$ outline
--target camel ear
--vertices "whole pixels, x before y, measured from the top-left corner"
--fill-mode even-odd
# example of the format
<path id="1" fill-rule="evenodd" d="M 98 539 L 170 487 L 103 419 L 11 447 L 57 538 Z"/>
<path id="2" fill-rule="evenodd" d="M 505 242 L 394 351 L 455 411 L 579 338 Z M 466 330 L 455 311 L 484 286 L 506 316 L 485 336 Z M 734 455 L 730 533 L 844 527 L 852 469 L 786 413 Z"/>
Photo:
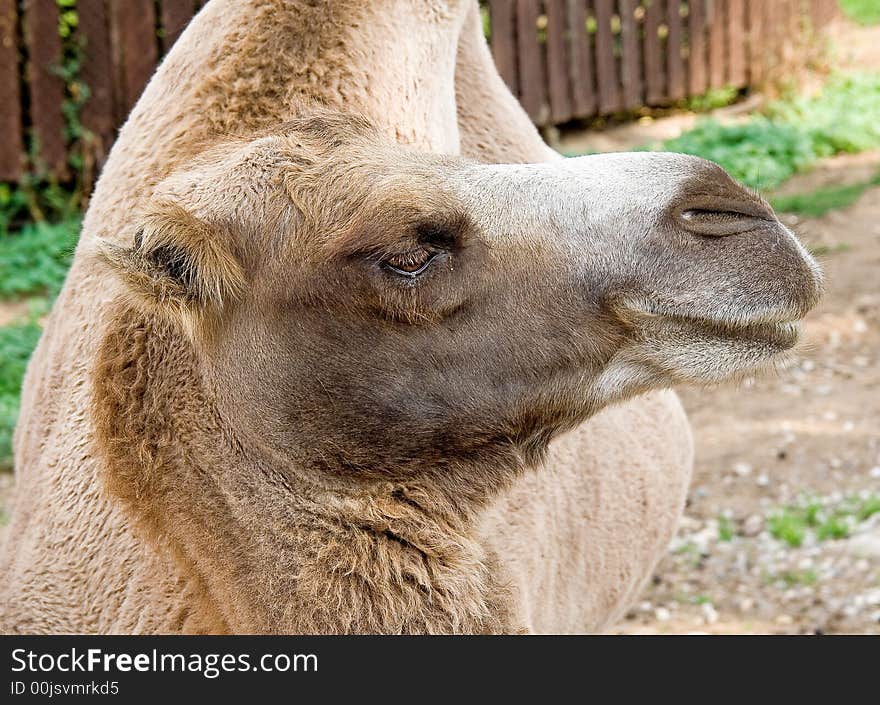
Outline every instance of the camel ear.
<path id="1" fill-rule="evenodd" d="M 215 320 L 227 306 L 240 296 L 244 283 L 242 268 L 234 254 L 231 239 L 224 233 L 217 232 L 176 204 L 162 203 L 150 210 L 136 234 L 132 248 L 121 247 L 102 240 L 99 246 L 100 258 L 120 277 L 127 291 L 138 304 L 147 309 L 178 320 L 191 331 L 199 324 Z"/>

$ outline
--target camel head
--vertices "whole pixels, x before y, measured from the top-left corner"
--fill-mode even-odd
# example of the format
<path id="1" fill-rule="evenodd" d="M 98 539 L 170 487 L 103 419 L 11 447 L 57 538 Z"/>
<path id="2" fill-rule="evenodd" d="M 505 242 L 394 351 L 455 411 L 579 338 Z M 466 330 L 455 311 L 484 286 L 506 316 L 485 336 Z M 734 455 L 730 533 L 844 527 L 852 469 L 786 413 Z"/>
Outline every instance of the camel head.
<path id="1" fill-rule="evenodd" d="M 680 154 L 630 153 L 599 155 L 533 165 L 484 165 L 457 157 L 420 153 L 386 141 L 366 122 L 349 116 L 322 114 L 290 122 L 270 134 L 217 146 L 159 184 L 130 235 L 133 247 L 103 246 L 103 254 L 139 308 L 173 323 L 193 344 L 201 375 L 224 416 L 235 419 L 240 432 L 277 454 L 341 471 L 408 476 L 429 469 L 461 467 L 471 460 L 535 461 L 551 438 L 610 403 L 650 389 L 685 382 L 715 382 L 771 364 L 798 341 L 797 322 L 819 299 L 822 277 L 815 262 L 760 197 L 738 185 L 716 164 Z"/>

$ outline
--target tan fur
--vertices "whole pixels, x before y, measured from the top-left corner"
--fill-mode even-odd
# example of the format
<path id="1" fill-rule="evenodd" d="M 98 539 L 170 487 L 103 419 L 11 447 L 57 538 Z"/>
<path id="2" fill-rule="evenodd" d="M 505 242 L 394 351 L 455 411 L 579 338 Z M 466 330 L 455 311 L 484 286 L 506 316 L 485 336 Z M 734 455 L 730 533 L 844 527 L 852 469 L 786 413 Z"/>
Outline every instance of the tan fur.
<path id="1" fill-rule="evenodd" d="M 556 160 L 498 77 L 481 34 L 476 1 L 415 0 L 307 2 L 298 0 L 211 0 L 166 57 L 120 134 L 89 207 L 74 264 L 29 367 L 16 439 L 16 501 L 0 559 L 0 629 L 18 632 L 411 633 L 578 632 L 602 629 L 630 604 L 666 547 L 681 512 L 691 471 L 692 447 L 687 421 L 673 392 L 655 391 L 603 409 L 610 399 L 546 384 L 539 402 L 512 407 L 513 429 L 472 409 L 474 432 L 451 437 L 459 445 L 421 448 L 415 423 L 376 446 L 335 441 L 334 433 L 370 435 L 367 424 L 320 425 L 326 402 L 304 391 L 295 400 L 296 424 L 280 392 L 305 360 L 284 358 L 293 347 L 319 343 L 306 335 L 345 319 L 362 326 L 366 311 L 382 313 L 366 331 L 440 325 L 465 305 L 454 289 L 369 289 L 348 308 L 339 302 L 348 280 L 307 276 L 331 260 L 345 273 L 347 258 L 381 256 L 413 245 L 413 229 L 427 220 L 479 242 L 495 215 L 476 191 L 487 180 L 500 183 L 498 199 L 507 198 L 505 172 L 480 171 L 457 153 L 487 164 Z M 591 331 L 580 332 L 538 309 L 520 327 L 569 335 L 550 368 L 608 364 L 623 341 L 633 360 L 641 342 L 610 305 Z M 507 266 L 524 307 L 545 295 L 533 273 L 546 271 L 560 248 L 524 241 L 513 253 L 500 242 L 467 250 L 489 269 Z M 372 351 L 333 347 L 325 354 L 327 371 L 359 365 Z M 685 188 L 691 162 L 668 160 L 658 172 L 672 184 L 667 199 Z M 530 179 L 538 199 L 566 178 L 564 171 Z M 502 370 L 498 349 L 478 348 L 476 364 Z M 544 368 L 524 352 L 515 371 L 531 378 Z M 614 400 L 664 384 L 647 374 Z M 307 381 L 318 389 L 328 381 L 319 367 Z M 406 455 L 415 446 L 429 459 Z"/>

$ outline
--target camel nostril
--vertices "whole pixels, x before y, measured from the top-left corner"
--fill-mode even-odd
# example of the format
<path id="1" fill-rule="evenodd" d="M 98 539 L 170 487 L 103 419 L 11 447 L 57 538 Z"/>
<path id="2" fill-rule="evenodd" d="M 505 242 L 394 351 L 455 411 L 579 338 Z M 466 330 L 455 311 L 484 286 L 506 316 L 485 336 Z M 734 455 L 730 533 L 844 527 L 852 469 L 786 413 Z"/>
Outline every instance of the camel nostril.
<path id="1" fill-rule="evenodd" d="M 685 207 L 677 209 L 676 216 L 679 223 L 685 230 L 698 235 L 721 237 L 745 233 L 778 222 L 772 210 L 760 201 L 748 202 L 732 202 L 721 199 L 718 203 L 696 204 L 689 204 Z"/>

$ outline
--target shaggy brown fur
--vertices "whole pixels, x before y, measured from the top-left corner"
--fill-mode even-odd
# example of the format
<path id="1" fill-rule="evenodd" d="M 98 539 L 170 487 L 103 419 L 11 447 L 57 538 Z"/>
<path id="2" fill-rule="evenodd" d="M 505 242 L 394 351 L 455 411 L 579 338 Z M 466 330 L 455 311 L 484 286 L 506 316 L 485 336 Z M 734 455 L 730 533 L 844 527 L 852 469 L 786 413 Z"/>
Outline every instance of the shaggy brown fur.
<path id="1" fill-rule="evenodd" d="M 206 589 L 193 596 L 190 611 L 202 614 L 220 630 L 241 633 L 264 632 L 432 633 L 501 631 L 506 593 L 496 584 L 483 548 L 468 534 L 468 518 L 431 488 L 373 481 L 355 489 L 347 481 L 309 477 L 249 451 L 217 413 L 212 395 L 197 382 L 197 360 L 186 344 L 168 345 L 180 335 L 160 317 L 147 317 L 133 309 L 122 308 L 102 346 L 97 362 L 96 433 L 107 459 L 105 481 L 115 496 L 125 501 L 154 542 L 169 544 L 180 564 L 199 577 Z M 266 514 L 244 517 L 234 509 L 237 502 L 258 503 Z M 207 517 L 186 505 L 193 496 L 212 510 Z M 218 466 L 236 469 L 231 478 L 217 474 Z M 268 515 L 275 526 L 263 524 Z"/>

